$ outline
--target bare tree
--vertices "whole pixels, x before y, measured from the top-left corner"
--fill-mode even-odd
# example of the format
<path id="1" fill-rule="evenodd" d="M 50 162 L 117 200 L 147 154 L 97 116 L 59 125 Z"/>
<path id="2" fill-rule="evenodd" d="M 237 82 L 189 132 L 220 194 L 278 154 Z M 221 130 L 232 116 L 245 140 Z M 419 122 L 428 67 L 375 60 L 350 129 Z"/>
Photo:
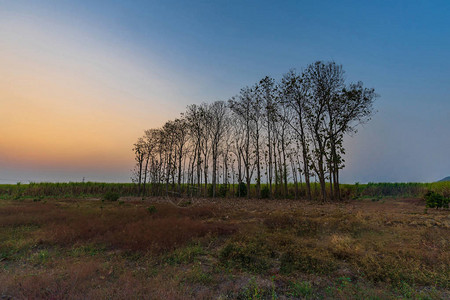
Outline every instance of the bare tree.
<path id="1" fill-rule="evenodd" d="M 292 70 L 284 75 L 280 84 L 280 94 L 281 102 L 289 106 L 295 113 L 295 118 L 293 118 L 289 124 L 296 134 L 301 146 L 302 150 L 303 172 L 305 177 L 306 193 L 309 200 L 312 200 L 310 181 L 309 160 L 309 146 L 305 121 L 306 115 L 306 107 L 308 99 L 308 88 L 304 83 L 303 79 Z"/>
<path id="2" fill-rule="evenodd" d="M 137 165 L 136 168 L 136 175 L 138 183 L 138 193 L 140 196 L 141 192 L 142 176 L 143 166 L 145 154 L 146 147 L 144 139 L 142 137 L 138 139 L 138 140 L 134 145 L 133 150 L 135 154 L 135 160 Z"/>
<path id="3" fill-rule="evenodd" d="M 264 107 L 264 124 L 267 134 L 266 142 L 267 148 L 267 160 L 266 175 L 268 180 L 269 186 L 269 192 L 271 198 L 274 191 L 272 191 L 273 170 L 273 137 L 274 125 L 276 118 L 276 112 L 275 93 L 276 89 L 275 85 L 275 81 L 273 78 L 266 76 L 259 83 L 259 95 L 262 99 Z"/>
<path id="4" fill-rule="evenodd" d="M 182 168 L 182 162 L 185 155 L 185 148 L 188 141 L 188 126 L 187 121 L 183 118 L 176 118 L 173 123 L 173 130 L 177 161 L 178 165 L 177 166 L 177 172 L 178 170 L 177 179 L 178 193 L 181 193 Z"/>
<path id="5" fill-rule="evenodd" d="M 228 129 L 229 122 L 228 121 L 228 109 L 226 103 L 222 101 L 216 101 L 210 105 L 209 112 L 211 117 L 210 120 L 211 120 L 209 124 L 211 128 L 209 132 L 211 136 L 212 162 L 213 166 L 212 175 L 212 196 L 215 197 L 216 193 L 217 169 L 217 163 L 220 152 L 219 152 L 221 144 L 223 141 L 224 136 Z"/>
<path id="6" fill-rule="evenodd" d="M 217 187 L 221 180 L 224 188 L 228 189 L 230 170 L 234 184 L 236 178 L 239 185 L 245 183 L 248 197 L 255 195 L 261 198 L 261 181 L 265 180 L 269 188 L 269 196 L 289 195 L 288 183 L 293 179 L 295 197 L 305 194 L 308 199 L 312 199 L 311 176 L 317 177 L 320 184 L 320 199 L 340 199 L 339 172 L 344 166 L 343 156 L 345 152 L 343 141 L 345 135 L 355 133 L 358 125 L 367 122 L 373 113 L 373 103 L 376 95 L 373 89 L 365 88 L 361 82 L 345 85 L 343 67 L 332 62 L 318 62 L 308 65 L 301 75 L 292 70 L 284 75 L 278 84 L 271 78 L 266 76 L 253 86 L 241 89 L 240 93 L 227 102 L 219 101 L 188 106 L 180 118 L 166 122 L 162 128 L 145 131 L 144 137 L 138 139 L 133 148 L 136 164 L 133 170 L 133 182 L 137 182 L 139 194 L 146 195 L 146 183 L 151 182 L 151 195 L 169 195 L 169 187 L 171 193 L 195 195 L 207 195 L 211 189 L 213 198 L 217 195 Z M 302 190 L 302 175 L 305 179 L 306 193 Z M 251 193 L 252 183 L 257 187 L 255 193 Z M 315 183 L 314 198 L 318 195 Z M 329 191 L 325 189 L 329 179 Z M 188 189 L 183 188 L 186 181 Z M 240 187 L 238 195 L 242 197 Z M 209 177 L 211 182 L 208 189 Z"/>
<path id="7" fill-rule="evenodd" d="M 344 134 L 355 133 L 358 125 L 369 121 L 374 112 L 373 103 L 377 96 L 373 88 L 364 88 L 363 82 L 357 82 L 343 88 L 337 96 L 329 106 L 330 123 L 329 127 L 330 151 L 334 192 L 334 197 L 340 200 L 339 177 L 339 171 L 343 166 L 342 164 L 344 161 L 340 153 L 344 153 L 343 140 Z"/>
<path id="8" fill-rule="evenodd" d="M 242 89 L 239 95 L 229 101 L 230 107 L 232 111 L 236 116 L 236 121 L 240 123 L 242 127 L 244 136 L 244 141 L 243 148 L 239 148 L 242 153 L 242 159 L 244 164 L 246 180 L 247 192 L 247 197 L 250 197 L 250 187 L 253 170 L 254 165 L 252 163 L 253 155 L 251 146 L 251 134 L 253 130 L 252 113 L 252 104 L 253 90 L 248 87 Z"/>
<path id="9" fill-rule="evenodd" d="M 259 91 L 259 85 L 256 85 L 253 89 L 251 100 L 251 106 L 252 112 L 250 116 L 253 126 L 251 126 L 252 132 L 251 130 L 254 149 L 255 156 L 255 160 L 254 164 L 256 168 L 256 194 L 259 199 L 261 196 L 261 143 L 263 139 L 263 130 L 265 106 L 264 99 L 261 94 L 264 94 L 265 90 Z"/>
<path id="10" fill-rule="evenodd" d="M 192 165 L 192 173 L 194 168 L 194 164 L 196 164 L 197 182 L 197 196 L 200 192 L 201 184 L 201 166 L 202 162 L 201 155 L 202 142 L 204 133 L 202 118 L 202 111 L 200 106 L 194 104 L 189 106 L 188 105 L 185 115 L 187 121 L 192 142 L 194 144 L 193 157 L 191 161 Z M 192 175 L 192 184 L 194 181 Z"/>

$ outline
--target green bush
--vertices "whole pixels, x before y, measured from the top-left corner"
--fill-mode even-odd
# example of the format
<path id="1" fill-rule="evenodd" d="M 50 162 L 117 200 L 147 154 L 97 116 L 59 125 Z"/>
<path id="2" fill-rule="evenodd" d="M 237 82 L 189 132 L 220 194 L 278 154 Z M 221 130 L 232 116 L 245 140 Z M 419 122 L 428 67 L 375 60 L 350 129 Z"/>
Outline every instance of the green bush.
<path id="1" fill-rule="evenodd" d="M 244 182 L 240 182 L 238 186 L 238 190 L 236 194 L 237 197 L 246 197 L 247 195 L 247 187 L 245 183 Z"/>
<path id="2" fill-rule="evenodd" d="M 216 194 L 220 197 L 225 198 L 227 195 L 228 189 L 226 185 L 220 185 L 220 187 L 218 191 L 218 194 Z"/>
<path id="3" fill-rule="evenodd" d="M 268 186 L 264 186 L 261 190 L 261 198 L 266 198 L 264 199 L 270 198 L 270 191 Z"/>
<path id="4" fill-rule="evenodd" d="M 228 190 L 226 185 L 222 184 L 216 184 L 216 193 L 215 197 L 218 197 L 225 198 L 227 195 Z M 208 197 L 212 198 L 213 194 L 212 184 L 209 184 L 208 187 Z"/>
<path id="5" fill-rule="evenodd" d="M 148 207 L 147 210 L 150 214 L 153 214 L 157 212 L 157 210 L 155 206 L 153 205 L 152 205 Z"/>
<path id="6" fill-rule="evenodd" d="M 113 192 L 106 192 L 108 193 L 104 194 L 103 199 L 107 201 L 111 201 L 113 202 L 117 201 L 120 197 L 121 196 L 117 193 Z"/>
<path id="7" fill-rule="evenodd" d="M 427 207 L 432 208 L 448 208 L 449 206 L 449 198 L 446 198 L 442 195 L 433 191 L 428 191 L 425 195 L 426 205 Z"/>
<path id="8" fill-rule="evenodd" d="M 221 185 L 217 184 L 216 183 L 215 192 L 215 197 L 222 197 L 222 198 L 226 197 L 227 192 L 227 188 L 226 185 L 222 184 Z M 211 184 L 212 185 L 208 185 L 208 191 L 207 189 L 208 195 L 208 197 L 213 197 L 213 185 Z"/>

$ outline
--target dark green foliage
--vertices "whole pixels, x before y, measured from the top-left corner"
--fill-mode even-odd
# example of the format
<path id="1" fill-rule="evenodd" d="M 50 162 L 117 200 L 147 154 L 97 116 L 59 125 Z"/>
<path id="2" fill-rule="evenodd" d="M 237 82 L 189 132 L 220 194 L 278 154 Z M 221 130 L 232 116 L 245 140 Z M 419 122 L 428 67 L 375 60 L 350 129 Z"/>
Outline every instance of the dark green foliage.
<path id="1" fill-rule="evenodd" d="M 369 182 L 368 184 L 361 184 L 357 186 L 359 196 L 369 196 L 373 197 L 378 196 L 409 196 L 422 195 L 427 190 L 425 190 L 429 184 L 423 183 L 416 183 L 412 182 L 404 183 L 373 183 Z"/>
<path id="2" fill-rule="evenodd" d="M 426 206 L 430 208 L 448 208 L 449 206 L 449 198 L 446 198 L 442 195 L 433 191 L 430 191 L 425 194 Z"/>
<path id="3" fill-rule="evenodd" d="M 228 189 L 226 185 L 220 184 L 222 185 L 217 184 L 215 188 L 215 197 L 222 197 L 222 198 L 226 197 Z M 208 185 L 208 197 L 213 197 L 213 187 L 212 185 Z"/>
<path id="4" fill-rule="evenodd" d="M 34 198 L 33 201 L 34 202 L 40 202 L 43 198 L 43 196 L 39 196 L 39 197 Z"/>
<path id="5" fill-rule="evenodd" d="M 156 213 L 157 210 L 155 206 L 153 205 L 152 205 L 148 207 L 147 210 L 150 214 L 152 214 Z"/>
<path id="6" fill-rule="evenodd" d="M 207 192 L 208 197 L 213 197 L 213 187 L 212 185 L 208 185 Z M 217 185 L 216 187 L 216 195 L 217 193 Z"/>
<path id="7" fill-rule="evenodd" d="M 218 191 L 217 196 L 224 198 L 227 196 L 228 189 L 226 185 L 220 185 L 220 187 Z"/>
<path id="8" fill-rule="evenodd" d="M 247 187 L 245 183 L 244 182 L 240 182 L 238 186 L 238 190 L 236 196 L 241 197 L 246 197 L 247 195 Z"/>
<path id="9" fill-rule="evenodd" d="M 261 198 L 268 199 L 266 198 L 270 198 L 270 191 L 268 186 L 263 186 L 263 188 L 261 190 Z"/>
<path id="10" fill-rule="evenodd" d="M 27 198 L 48 197 L 64 197 L 68 198 L 77 197 L 101 197 L 109 192 L 113 192 L 123 196 L 136 196 L 138 193 L 138 185 L 130 183 L 110 183 L 88 182 L 70 182 L 66 183 L 41 183 L 19 184 L 0 184 L 0 197 L 9 199 L 22 200 Z M 450 198 L 450 180 L 445 182 L 425 183 L 393 183 L 341 184 L 341 199 L 359 199 L 364 198 L 377 199 L 380 197 L 422 197 L 429 191 L 433 191 L 440 194 L 445 198 Z M 247 190 L 247 185 L 243 182 L 239 184 L 220 184 L 216 185 L 216 197 L 227 197 L 227 196 L 256 198 L 258 196 L 255 184 L 251 184 L 249 190 Z M 284 195 L 284 189 L 279 186 L 277 190 L 273 184 L 274 190 L 271 196 L 266 184 L 261 185 L 261 198 L 273 198 L 293 198 L 295 194 L 295 185 L 289 182 L 288 187 L 288 194 Z M 157 184 L 148 184 L 146 188 L 149 195 L 154 196 L 166 196 L 165 188 Z M 177 186 L 172 189 L 177 195 L 186 196 L 191 196 L 191 189 L 186 185 L 182 185 L 180 194 Z M 304 183 L 298 185 L 300 198 L 305 198 L 306 185 Z M 208 185 L 208 191 L 207 195 L 212 196 L 212 185 Z M 198 191 L 198 195 L 204 195 L 204 186 Z M 314 186 L 313 188 L 313 198 L 319 197 L 319 193 L 314 193 Z M 330 189 L 327 184 L 327 191 Z"/>
<path id="11" fill-rule="evenodd" d="M 64 196 L 71 197 L 100 197 L 109 192 L 114 192 L 124 196 L 130 196 L 137 195 L 137 185 L 132 183 L 112 183 L 90 182 L 63 182 L 51 183 L 47 182 L 37 183 L 32 183 L 26 184 L 19 184 L 15 185 L 9 184 L 0 184 L 0 195 L 13 198 L 17 196 L 18 198 L 25 197 L 30 197 L 45 196 L 49 197 L 53 196 L 58 197 Z"/>
<path id="12" fill-rule="evenodd" d="M 113 202 L 117 201 L 120 197 L 121 196 L 117 193 L 113 192 L 106 192 L 108 193 L 104 194 L 103 199 L 107 201 L 111 201 Z"/>

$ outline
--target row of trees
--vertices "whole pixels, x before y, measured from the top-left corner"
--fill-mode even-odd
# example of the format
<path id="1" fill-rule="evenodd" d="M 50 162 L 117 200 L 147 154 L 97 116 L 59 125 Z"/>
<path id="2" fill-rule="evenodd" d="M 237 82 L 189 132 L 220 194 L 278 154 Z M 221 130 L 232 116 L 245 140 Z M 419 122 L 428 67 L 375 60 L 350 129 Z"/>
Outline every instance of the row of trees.
<path id="1" fill-rule="evenodd" d="M 140 194 L 167 195 L 171 193 L 210 196 L 222 195 L 237 183 L 240 187 L 245 184 L 248 192 L 253 184 L 257 198 L 263 193 L 271 197 L 275 195 L 287 196 L 289 182 L 294 184 L 296 198 L 301 193 L 311 200 L 311 176 L 317 176 L 320 186 L 320 196 L 322 201 L 341 198 L 339 186 L 339 172 L 344 166 L 344 150 L 343 139 L 345 134 L 355 133 L 358 125 L 367 122 L 373 113 L 373 103 L 376 97 L 374 89 L 365 88 L 362 82 L 345 84 L 343 67 L 335 63 L 318 61 L 307 66 L 301 74 L 291 70 L 277 82 L 272 78 L 266 76 L 253 86 L 244 88 L 231 100 L 190 105 L 177 119 L 169 121 L 161 128 L 146 130 L 144 135 L 133 145 L 136 161 L 133 178 L 138 185 Z M 266 183 L 262 189 L 261 183 Z"/>

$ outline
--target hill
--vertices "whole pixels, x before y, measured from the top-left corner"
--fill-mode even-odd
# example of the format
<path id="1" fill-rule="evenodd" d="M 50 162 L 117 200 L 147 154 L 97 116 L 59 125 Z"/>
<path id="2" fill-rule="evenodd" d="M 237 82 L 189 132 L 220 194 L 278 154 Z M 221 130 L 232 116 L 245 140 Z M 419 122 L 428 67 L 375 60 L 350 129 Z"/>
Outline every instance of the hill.
<path id="1" fill-rule="evenodd" d="M 448 176 L 438 181 L 439 182 L 450 181 L 450 176 Z"/>

